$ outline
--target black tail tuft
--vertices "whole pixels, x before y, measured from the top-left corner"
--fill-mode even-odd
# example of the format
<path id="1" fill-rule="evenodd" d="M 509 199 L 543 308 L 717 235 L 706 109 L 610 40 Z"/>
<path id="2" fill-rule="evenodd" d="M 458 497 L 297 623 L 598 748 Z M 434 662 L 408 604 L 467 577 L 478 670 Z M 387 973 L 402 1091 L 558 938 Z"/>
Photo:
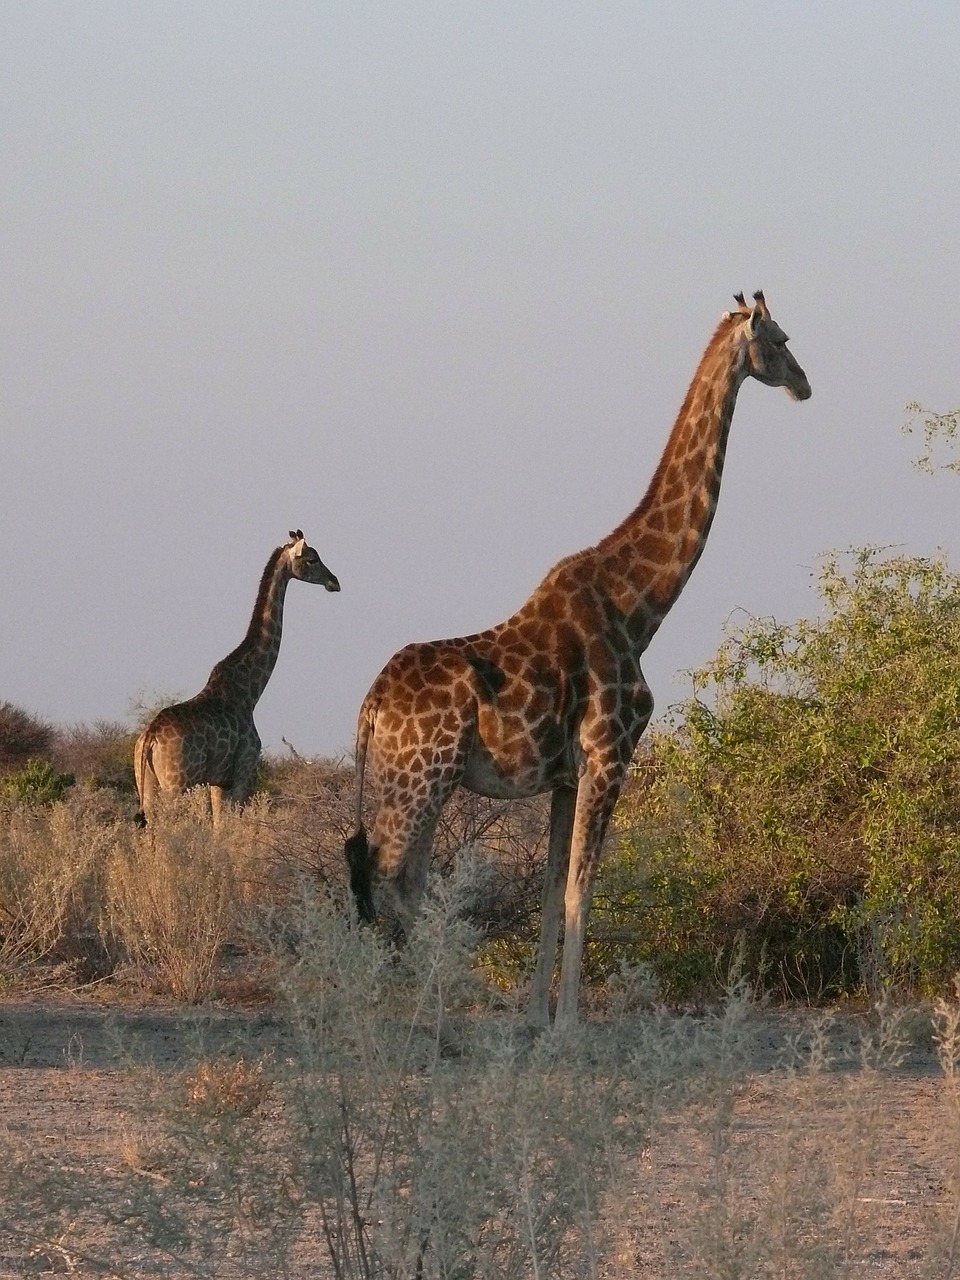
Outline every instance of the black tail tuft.
<path id="1" fill-rule="evenodd" d="M 145 828 L 147 825 L 147 820 L 144 812 L 141 808 L 134 816 L 134 824 L 139 828 Z"/>
<path id="2" fill-rule="evenodd" d="M 350 883 L 360 919 L 366 923 L 373 923 L 377 917 L 372 895 L 371 852 L 362 824 L 353 836 L 346 840 L 344 848 L 346 858 L 350 871 Z"/>

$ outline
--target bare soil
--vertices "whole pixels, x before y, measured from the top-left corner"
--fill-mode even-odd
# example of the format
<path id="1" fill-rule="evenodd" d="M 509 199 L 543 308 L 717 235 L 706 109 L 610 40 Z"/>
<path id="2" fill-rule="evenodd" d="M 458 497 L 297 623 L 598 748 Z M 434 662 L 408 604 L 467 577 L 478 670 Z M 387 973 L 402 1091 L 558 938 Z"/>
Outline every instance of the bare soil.
<path id="1" fill-rule="evenodd" d="M 191 1032 L 200 1028 L 211 1056 L 239 1041 L 282 1056 L 282 1024 L 269 1010 L 214 1010 L 189 1018 L 181 1008 L 60 995 L 0 1000 L 0 1126 L 13 1138 L 101 1178 L 120 1162 L 139 1106 L 138 1063 L 169 1073 L 184 1067 L 196 1044 Z M 870 1106 L 881 1119 L 878 1152 L 856 1189 L 857 1250 L 849 1274 L 887 1279 L 952 1274 L 950 1262 L 932 1265 L 933 1240 L 949 1233 L 951 1194 L 960 1162 L 956 1120 L 930 1035 L 919 1031 L 900 1066 L 878 1072 L 869 1082 Z M 621 1275 L 667 1277 L 699 1274 L 689 1255 L 689 1223 L 703 1201 L 703 1187 L 723 1166 L 701 1131 L 679 1123 L 636 1157 L 636 1178 L 627 1190 Z M 763 1022 L 755 1064 L 735 1104 L 734 1145 L 759 1154 L 797 1124 L 796 1078 L 782 1067 L 785 1044 L 814 1019 L 806 1012 L 760 1012 Z M 61 1273 L 79 1276 L 137 1273 L 129 1259 L 114 1272 L 108 1264 L 111 1242 L 105 1239 L 97 1259 L 78 1258 L 52 1241 L 29 1243 L 0 1207 L 0 1277 Z M 816 1079 L 817 1108 L 810 1111 L 811 1142 L 825 1135 L 848 1102 L 855 1066 L 828 1066 Z M 748 1158 L 737 1163 L 737 1202 L 745 1213 L 768 1192 L 769 1163 Z M 305 1248 L 299 1275 L 318 1278 L 329 1274 L 319 1242 L 315 1250 Z M 855 1045 L 861 1029 L 861 1016 L 840 1017 L 832 1034 Z M 140 1274 L 161 1272 L 144 1261 Z"/>

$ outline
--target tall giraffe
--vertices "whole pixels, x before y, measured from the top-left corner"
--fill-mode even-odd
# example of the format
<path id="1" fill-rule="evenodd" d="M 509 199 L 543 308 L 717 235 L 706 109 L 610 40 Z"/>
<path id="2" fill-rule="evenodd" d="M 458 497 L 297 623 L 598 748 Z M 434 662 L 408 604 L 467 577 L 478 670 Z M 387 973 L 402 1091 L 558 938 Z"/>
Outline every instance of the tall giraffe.
<path id="1" fill-rule="evenodd" d="M 738 293 L 738 310 L 725 313 L 706 348 L 646 494 L 631 514 L 598 544 L 558 562 L 516 614 L 489 630 L 466 637 L 407 645 L 391 658 L 374 682 L 360 709 L 357 736 L 357 831 L 344 846 L 359 915 L 370 922 L 376 917 L 373 888 L 376 879 L 406 933 L 413 922 L 424 890 L 433 837 L 441 809 L 458 784 L 488 797 L 517 798 L 552 791 L 551 820 L 538 952 L 527 1017 L 534 1028 L 549 1026 L 548 1002 L 563 914 L 563 955 L 555 1024 L 559 1030 L 575 1024 L 585 928 L 603 839 L 634 751 L 652 713 L 653 700 L 639 665 L 641 656 L 680 593 L 702 552 L 716 510 L 728 435 L 739 389 L 747 377 L 785 389 L 794 400 L 807 400 L 812 390 L 759 291 L 750 307 Z M 364 776 L 368 768 L 379 787 L 379 805 L 369 842 L 361 819 Z"/>
<path id="2" fill-rule="evenodd" d="M 284 599 L 290 578 L 324 586 L 329 591 L 340 591 L 340 584 L 299 530 L 290 532 L 290 542 L 274 550 L 264 568 L 249 628 L 241 644 L 213 667 L 205 687 L 195 697 L 159 711 L 138 738 L 134 750 L 134 771 L 141 807 L 135 819 L 144 826 L 159 792 L 178 793 L 201 784 L 209 786 L 213 821 L 218 822 L 223 802 L 240 803 L 251 793 L 261 742 L 252 715 L 275 667 L 281 642 Z"/>

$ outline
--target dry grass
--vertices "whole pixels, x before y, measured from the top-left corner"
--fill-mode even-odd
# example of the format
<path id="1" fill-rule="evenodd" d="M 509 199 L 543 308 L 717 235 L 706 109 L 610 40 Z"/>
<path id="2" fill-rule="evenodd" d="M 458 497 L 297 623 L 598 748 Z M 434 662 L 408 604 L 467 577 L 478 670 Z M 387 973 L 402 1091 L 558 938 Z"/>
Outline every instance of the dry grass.
<path id="1" fill-rule="evenodd" d="M 0 815 L 0 982 L 31 985 L 70 980 L 84 982 L 113 975 L 192 1004 L 213 993 L 226 949 L 241 951 L 251 947 L 266 905 L 279 898 L 282 879 L 267 853 L 274 827 L 263 803 L 240 813 L 228 813 L 218 829 L 211 827 L 202 794 L 185 796 L 162 807 L 157 822 L 142 832 L 131 823 L 126 806 L 111 792 L 74 788 L 63 802 L 47 805 L 22 805 Z"/>
<path id="2" fill-rule="evenodd" d="M 0 978 L 22 977 L 38 961 L 97 966 L 101 953 L 100 913 L 103 905 L 105 870 L 115 844 L 116 827 L 96 801 L 85 795 L 76 795 L 67 802 L 47 807 L 22 806 L 2 815 L 0 822 Z"/>
<path id="3" fill-rule="evenodd" d="M 156 818 L 145 831 L 126 831 L 111 851 L 106 888 L 107 926 L 130 964 L 176 998 L 193 1004 L 210 994 L 223 946 L 243 930 L 249 902 L 246 892 L 257 860 L 259 817 L 257 807 L 246 813 L 228 812 L 215 829 L 209 822 L 205 797 L 199 793 L 162 806 Z"/>
<path id="4" fill-rule="evenodd" d="M 756 1075 L 758 1014 L 744 986 L 732 980 L 724 998 L 693 1013 L 660 1006 L 649 968 L 621 969 L 578 1035 L 529 1040 L 477 965 L 477 922 L 533 934 L 545 814 L 538 805 L 503 807 L 466 797 L 448 810 L 438 855 L 450 874 L 435 883 L 420 926 L 401 955 L 350 922 L 340 847 L 350 823 L 351 790 L 342 770 L 297 767 L 265 798 L 213 829 L 198 795 L 172 802 L 145 833 L 134 829 L 122 804 L 81 788 L 57 805 L 17 808 L 0 821 L 0 973 L 12 981 L 38 966 L 93 965 L 184 1002 L 202 1002 L 224 989 L 224 963 L 244 954 L 271 979 L 277 1029 L 272 1053 L 250 1042 L 215 1052 L 199 1037 L 190 1064 L 171 1077 L 138 1065 L 129 1075 L 137 1100 L 107 1165 L 95 1172 L 6 1134 L 0 1171 L 0 1195 L 21 1254 L 67 1259 L 77 1272 L 184 1275 L 468 1278 L 677 1276 L 823 1278 L 865 1275 L 885 1130 L 884 1085 L 917 1030 L 897 1011 L 881 1005 L 846 1059 L 825 1019 L 788 1045 L 776 1069 L 776 1115 L 763 1128 L 749 1122 L 772 1078 Z M 949 1174 L 916 1276 L 955 1276 L 960 1254 L 960 1003 L 943 1001 L 935 1015 L 947 1110 Z M 523 886 L 502 905 L 502 876 Z M 461 1054 L 449 1056 L 448 1014 Z M 68 1063 L 83 1075 L 80 1046 Z"/>

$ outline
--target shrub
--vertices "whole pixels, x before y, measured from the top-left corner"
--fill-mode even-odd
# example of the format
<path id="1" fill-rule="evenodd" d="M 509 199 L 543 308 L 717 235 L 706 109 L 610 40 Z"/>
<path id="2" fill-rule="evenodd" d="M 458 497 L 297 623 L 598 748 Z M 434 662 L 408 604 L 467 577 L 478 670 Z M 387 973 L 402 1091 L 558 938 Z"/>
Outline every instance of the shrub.
<path id="1" fill-rule="evenodd" d="M 111 934 L 127 959 L 158 988 L 192 1004 L 210 995 L 222 949 L 245 925 L 245 894 L 257 856 L 259 824 L 255 805 L 243 811 L 227 810 L 216 828 L 211 825 L 204 789 L 160 803 L 145 831 L 125 826 L 110 863 L 105 908 Z"/>
<path id="2" fill-rule="evenodd" d="M 602 892 L 633 864 L 641 869 L 636 948 L 673 957 L 663 968 L 684 981 L 680 956 L 702 978 L 705 957 L 742 951 L 749 973 L 789 994 L 821 995 L 894 985 L 933 991 L 960 966 L 960 789 L 960 580 L 940 561 L 901 557 L 884 559 L 871 549 L 857 552 L 846 569 L 836 557 L 826 560 L 821 578 L 824 617 L 791 625 L 756 619 L 729 635 L 711 665 L 694 674 L 695 696 L 680 708 L 671 732 L 659 735 L 646 784 L 634 788 L 620 811 L 613 855 L 600 870 Z"/>
<path id="3" fill-rule="evenodd" d="M 648 746 L 625 788 L 614 821 L 608 849 L 599 868 L 584 969 L 584 981 L 597 987 L 624 965 L 648 967 L 655 973 L 657 989 L 665 998 L 684 998 L 718 990 L 718 936 L 707 925 L 706 905 L 723 880 L 721 870 L 687 805 L 684 793 L 673 784 L 659 754 L 667 744 L 658 740 L 658 747 Z"/>
<path id="4" fill-rule="evenodd" d="M 47 760 L 29 759 L 20 770 L 8 774 L 0 780 L 0 803 L 12 806 L 19 804 L 51 804 L 61 799 L 69 787 L 73 786 L 75 780 L 72 774 L 58 772 Z"/>
<path id="5" fill-rule="evenodd" d="M 545 796 L 521 801 L 495 801 L 461 789 L 456 792 L 440 816 L 434 844 L 433 869 L 441 875 L 450 874 L 462 850 L 471 849 L 488 861 L 489 873 L 469 904 L 469 919 L 480 935 L 480 962 L 488 977 L 504 987 L 513 984 L 530 967 L 535 950 L 549 820 L 549 801 Z M 266 861 L 270 864 L 273 905 L 278 905 L 306 879 L 320 887 L 349 914 L 353 909 L 347 883 L 343 845 L 354 828 L 356 778 L 352 765 L 330 760 L 311 762 L 297 757 L 279 760 L 266 758 L 265 788 L 271 799 L 270 817 L 263 834 Z"/>
<path id="6" fill-rule="evenodd" d="M 110 787 L 125 794 L 133 793 L 135 789 L 132 758 L 136 734 L 124 725 L 114 722 L 98 720 L 91 725 L 80 724 L 57 729 L 53 737 L 51 750 L 57 767 L 94 787 Z"/>
<path id="7" fill-rule="evenodd" d="M 0 703 L 0 774 L 21 768 L 32 758 L 46 758 L 51 746 L 53 731 L 50 725 L 11 703 L 5 701 Z"/>
<path id="8" fill-rule="evenodd" d="M 105 815 L 96 795 L 77 790 L 61 801 L 44 806 L 22 805 L 0 816 L 0 975 L 6 978 L 23 976 L 28 965 L 68 962 L 78 976 L 86 978 L 107 972 L 113 963 L 111 949 L 102 929 L 105 873 L 116 839 L 116 825 Z"/>
<path id="9" fill-rule="evenodd" d="M 106 976 L 122 964 L 124 977 L 192 1004 L 208 996 L 223 978 L 261 996 L 265 988 L 263 963 L 257 965 L 257 978 L 224 969 L 224 958 L 268 949 L 259 924 L 291 892 L 277 893 L 276 872 L 267 853 L 272 820 L 263 803 L 225 812 L 217 828 L 212 827 L 203 791 L 163 802 L 145 832 L 130 822 L 129 805 L 112 788 L 71 787 L 61 799 L 37 792 L 55 776 L 46 765 L 30 773 L 37 786 L 0 810 L 0 979 L 49 979 L 51 965 L 59 965 L 56 977 L 87 980 Z"/>
<path id="10" fill-rule="evenodd" d="M 346 898 L 346 879 L 343 846 L 353 824 L 355 777 L 353 768 L 331 760 L 308 761 L 300 757 L 278 759 L 269 756 L 264 758 L 261 778 L 263 790 L 270 800 L 271 820 L 266 834 L 267 856 L 280 874 L 275 878 L 292 889 L 305 877 L 315 882 L 325 891 Z"/>

